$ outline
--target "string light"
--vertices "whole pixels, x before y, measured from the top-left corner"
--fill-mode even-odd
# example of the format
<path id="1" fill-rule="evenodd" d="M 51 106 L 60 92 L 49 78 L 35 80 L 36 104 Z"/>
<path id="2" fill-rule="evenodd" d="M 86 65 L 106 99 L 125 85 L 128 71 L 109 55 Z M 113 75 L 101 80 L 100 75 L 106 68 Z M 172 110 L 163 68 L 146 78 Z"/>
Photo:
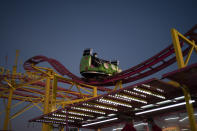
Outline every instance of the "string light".
<path id="1" fill-rule="evenodd" d="M 53 113 L 52 115 L 54 116 L 61 117 L 66 117 L 66 115 L 58 114 Z"/>
<path id="2" fill-rule="evenodd" d="M 95 116 L 83 113 L 71 111 L 68 111 L 69 114 L 77 115 L 82 116 L 93 117 Z M 66 111 L 63 111 L 61 112 L 66 113 Z"/>
<path id="3" fill-rule="evenodd" d="M 83 120 L 83 118 L 82 117 L 70 116 L 69 114 L 68 118 L 74 119 Z M 54 113 L 51 115 L 59 117 L 64 117 L 65 119 L 66 115 L 56 114 Z"/>
<path id="4" fill-rule="evenodd" d="M 60 122 L 48 120 L 36 120 L 36 122 L 51 123 L 58 124 L 67 124 L 64 122 Z"/>
<path id="5" fill-rule="evenodd" d="M 146 94 L 150 95 L 163 99 L 165 99 L 165 97 L 161 95 L 153 93 L 153 92 L 146 90 L 138 88 L 133 88 L 133 90 Z"/>
<path id="6" fill-rule="evenodd" d="M 124 95 L 118 94 L 114 94 L 116 95 L 109 95 L 109 97 L 110 97 L 122 100 L 130 102 L 133 101 L 137 101 L 138 102 L 147 104 L 147 102 L 143 100 L 141 100 L 137 98 Z"/>
<path id="7" fill-rule="evenodd" d="M 130 107 L 131 109 L 132 106 L 130 104 L 117 102 L 112 100 L 102 98 L 96 101 L 98 101 L 98 102 L 110 104 L 115 105 L 117 105 L 115 106 L 120 105 L 126 107 Z"/>
<path id="8" fill-rule="evenodd" d="M 157 88 L 156 90 L 162 93 L 164 92 L 164 90 Z"/>
<path id="9" fill-rule="evenodd" d="M 142 84 L 142 86 L 149 88 L 151 88 L 151 86 L 146 84 Z"/>
<path id="10" fill-rule="evenodd" d="M 83 120 L 83 118 L 79 117 L 72 116 L 68 116 L 68 118 L 80 120 Z"/>
<path id="11" fill-rule="evenodd" d="M 138 92 L 134 92 L 129 90 L 124 90 L 124 92 L 134 95 L 140 96 L 146 98 L 146 95 L 137 93 Z"/>
<path id="12" fill-rule="evenodd" d="M 114 111 L 118 111 L 118 109 L 113 107 L 106 106 L 94 104 L 87 103 L 83 103 L 84 106 L 93 107 L 101 109 L 104 109 Z"/>
<path id="13" fill-rule="evenodd" d="M 53 117 L 44 117 L 44 119 L 48 119 L 61 121 L 66 121 L 66 119 L 59 118 Z M 69 118 L 68 122 L 74 122 L 74 120 L 70 120 Z"/>
<path id="14" fill-rule="evenodd" d="M 71 107 L 71 109 L 79 110 L 89 112 L 101 114 L 105 114 L 105 112 L 91 109 L 89 108 L 75 107 Z"/>

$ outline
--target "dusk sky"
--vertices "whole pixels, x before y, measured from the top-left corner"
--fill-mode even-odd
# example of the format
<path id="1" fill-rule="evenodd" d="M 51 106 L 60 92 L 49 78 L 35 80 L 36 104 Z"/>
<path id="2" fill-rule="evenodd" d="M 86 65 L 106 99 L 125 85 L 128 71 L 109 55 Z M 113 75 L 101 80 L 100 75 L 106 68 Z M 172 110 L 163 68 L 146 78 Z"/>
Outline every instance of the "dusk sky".
<path id="1" fill-rule="evenodd" d="M 186 32 L 197 23 L 197 0 L 141 0 L 57 0 L 49 1 L 37 0 L 0 0 L 0 66 L 2 66 L 10 69 L 14 62 L 16 49 L 20 50 L 19 63 L 18 71 L 23 72 L 22 62 L 36 55 L 44 55 L 58 60 L 73 73 L 80 76 L 79 69 L 79 64 L 84 48 L 93 48 L 94 51 L 97 52 L 99 57 L 108 60 L 112 60 L 116 59 L 120 61 L 120 68 L 123 70 L 127 69 L 140 63 L 149 58 L 168 46 L 172 41 L 170 31 L 171 28 L 175 28 L 183 34 Z M 40 115 L 41 113 L 37 108 L 33 108 L 12 121 L 12 126 L 14 131 L 20 131 L 24 130 L 33 131 L 36 129 L 40 129 L 40 124 L 27 128 L 27 121 L 30 119 Z M 0 115 L 0 130 L 3 126 L 3 115 Z M 197 62 L 197 55 L 192 55 L 192 63 Z M 165 73 L 176 68 L 167 69 L 160 74 Z M 0 111 L 4 109 L 1 103 Z M 7 64 L 5 59 L 8 55 Z M 15 109 L 11 112 L 14 113 Z"/>

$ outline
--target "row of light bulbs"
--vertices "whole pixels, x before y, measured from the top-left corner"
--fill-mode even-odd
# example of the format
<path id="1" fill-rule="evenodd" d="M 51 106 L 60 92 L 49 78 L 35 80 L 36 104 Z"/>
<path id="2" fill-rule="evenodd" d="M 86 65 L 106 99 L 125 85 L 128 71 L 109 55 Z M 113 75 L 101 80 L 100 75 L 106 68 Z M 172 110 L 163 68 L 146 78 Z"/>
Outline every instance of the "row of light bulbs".
<path id="1" fill-rule="evenodd" d="M 137 93 L 137 92 L 130 91 L 128 90 L 124 90 L 124 92 L 134 95 L 140 96 L 146 98 L 146 95 Z"/>
<path id="2" fill-rule="evenodd" d="M 93 117 L 95 116 L 91 115 L 83 113 L 76 112 L 72 111 L 68 111 L 69 114 L 77 115 L 82 116 Z M 66 113 L 66 111 L 61 111 L 64 113 Z"/>
<path id="3" fill-rule="evenodd" d="M 149 88 L 151 88 L 151 86 L 146 84 L 142 84 L 142 86 Z M 156 90 L 163 93 L 165 91 L 159 88 L 156 89 Z"/>
<path id="4" fill-rule="evenodd" d="M 138 102 L 147 104 L 147 101 L 139 99 L 139 98 L 132 97 L 124 95 L 116 94 L 117 96 L 122 98 L 127 99 L 134 101 L 137 101 Z"/>
<path id="5" fill-rule="evenodd" d="M 43 117 L 46 119 L 56 120 L 61 121 L 66 121 L 66 119 L 64 119 L 53 117 Z M 68 122 L 74 122 L 74 120 L 69 119 Z"/>
<path id="6" fill-rule="evenodd" d="M 115 105 L 120 105 L 126 107 L 132 108 L 133 107 L 129 104 L 124 103 L 116 102 L 112 100 L 102 98 L 96 101 L 98 101 L 98 102 L 110 104 Z"/>
<path id="7" fill-rule="evenodd" d="M 71 109 L 79 110 L 89 112 L 101 114 L 105 114 L 105 112 L 91 109 L 87 108 L 77 107 L 71 107 Z"/>
<path id="8" fill-rule="evenodd" d="M 54 113 L 51 115 L 55 116 L 60 117 L 66 117 L 66 115 L 59 114 Z"/>
<path id="9" fill-rule="evenodd" d="M 68 118 L 74 119 L 83 120 L 83 118 L 79 117 L 72 116 L 68 116 Z M 64 117 L 65 119 L 66 115 L 58 114 L 53 113 L 52 115 L 55 116 L 60 117 Z M 58 118 L 57 117 L 57 119 L 58 119 Z"/>
<path id="10" fill-rule="evenodd" d="M 133 90 L 146 94 L 154 96 L 162 99 L 166 99 L 164 96 L 152 93 L 153 92 L 149 91 L 143 89 L 143 90 L 139 88 L 133 88 Z"/>
<path id="11" fill-rule="evenodd" d="M 60 122 L 48 120 L 36 120 L 36 122 L 41 122 L 48 123 L 61 124 L 67 124 L 64 122 Z"/>
<path id="12" fill-rule="evenodd" d="M 117 94 L 113 95 L 108 95 L 111 97 L 118 99 L 124 100 L 129 102 L 132 101 L 137 101 L 138 102 L 147 104 L 147 102 L 143 100 L 138 99 L 133 97 L 131 97 L 124 95 Z"/>
<path id="13" fill-rule="evenodd" d="M 56 120 L 61 121 L 65 121 L 65 119 L 58 118 L 54 117 L 44 117 L 44 119 Z"/>
<path id="14" fill-rule="evenodd" d="M 105 109 L 113 111 L 118 111 L 118 109 L 116 108 L 105 106 L 93 104 L 83 103 L 84 106 L 93 107 L 101 109 Z"/>
<path id="15" fill-rule="evenodd" d="M 142 86 L 149 88 L 151 88 L 151 86 L 147 84 L 142 84 Z M 137 86 L 136 85 L 136 87 L 137 87 Z"/>
<path id="16" fill-rule="evenodd" d="M 116 95 L 107 95 L 110 97 L 122 100 L 129 102 L 131 101 L 131 100 L 120 97 Z"/>
<path id="17" fill-rule="evenodd" d="M 81 117 L 69 116 L 67 117 L 69 118 L 79 120 L 83 120 L 83 118 Z"/>
<path id="18" fill-rule="evenodd" d="M 164 91 L 164 90 L 157 88 L 156 90 L 163 93 Z"/>

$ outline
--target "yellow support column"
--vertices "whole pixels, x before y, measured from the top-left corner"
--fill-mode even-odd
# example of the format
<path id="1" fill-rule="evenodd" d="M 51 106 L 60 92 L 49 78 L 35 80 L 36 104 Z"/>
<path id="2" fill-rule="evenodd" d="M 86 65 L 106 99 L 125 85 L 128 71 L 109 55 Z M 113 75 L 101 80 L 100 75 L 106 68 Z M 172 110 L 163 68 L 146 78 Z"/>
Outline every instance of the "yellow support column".
<path id="1" fill-rule="evenodd" d="M 197 131 L 196 123 L 195 120 L 193 107 L 191 102 L 190 104 L 191 98 L 189 91 L 187 87 L 183 85 L 182 88 L 182 90 L 184 94 L 186 103 L 186 107 L 188 114 L 189 121 L 190 125 L 191 131 Z"/>
<path id="2" fill-rule="evenodd" d="M 13 89 L 11 88 L 10 87 L 9 91 L 8 104 L 7 104 L 5 117 L 3 130 L 8 130 L 8 127 L 10 119 L 10 115 L 11 105 L 13 93 Z"/>
<path id="3" fill-rule="evenodd" d="M 188 62 L 189 60 L 190 55 L 191 57 L 191 52 L 193 49 L 191 48 L 190 52 L 189 50 L 189 55 L 186 60 L 186 64 L 185 65 L 184 59 L 183 57 L 181 48 L 179 40 L 179 36 L 186 42 L 191 45 L 196 47 L 194 41 L 191 41 L 189 40 L 178 32 L 176 29 L 172 29 L 171 31 L 173 43 L 174 48 L 176 56 L 176 58 L 178 65 L 179 70 L 180 68 L 184 68 Z M 196 123 L 195 120 L 193 107 L 191 103 L 190 104 L 191 98 L 188 87 L 184 85 L 182 86 L 182 90 L 184 94 L 186 103 L 186 107 L 187 111 L 190 124 L 191 131 L 197 131 Z"/>
<path id="4" fill-rule="evenodd" d="M 47 77 L 46 82 L 45 88 L 45 92 L 44 107 L 44 112 L 42 113 L 46 114 L 50 112 L 50 81 L 51 83 L 50 77 Z M 50 131 L 50 125 L 45 123 L 43 123 L 42 126 L 42 131 Z"/>
<path id="5" fill-rule="evenodd" d="M 57 87 L 57 80 L 58 82 L 56 75 L 54 75 L 53 80 L 53 85 L 52 89 L 53 87 L 52 92 L 52 101 L 51 99 L 52 103 L 52 107 L 51 111 L 55 111 L 56 109 L 56 101 Z"/>
<path id="6" fill-rule="evenodd" d="M 183 68 L 185 66 L 183 57 L 181 48 L 179 40 L 179 37 L 177 31 L 174 29 L 171 30 L 171 31 L 173 43 L 174 49 L 175 50 L 176 58 L 178 64 L 178 68 Z"/>
<path id="7" fill-rule="evenodd" d="M 117 90 L 119 86 L 120 90 L 122 87 L 122 80 L 121 80 L 119 81 L 115 84 L 115 86 L 113 90 Z"/>
<path id="8" fill-rule="evenodd" d="M 97 97 L 97 87 L 94 87 L 93 90 L 93 97 Z"/>
<path id="9" fill-rule="evenodd" d="M 9 88 L 11 88 L 9 90 L 8 103 L 6 108 L 6 112 L 5 116 L 4 125 L 3 129 L 6 130 L 8 130 L 8 126 L 10 119 L 10 114 L 12 99 L 14 89 L 13 85 L 14 83 L 14 79 L 12 79 L 11 82 L 11 84 Z M 18 60 L 19 50 L 16 50 L 16 55 L 14 64 L 12 74 L 15 75 L 17 71 L 17 64 Z"/>

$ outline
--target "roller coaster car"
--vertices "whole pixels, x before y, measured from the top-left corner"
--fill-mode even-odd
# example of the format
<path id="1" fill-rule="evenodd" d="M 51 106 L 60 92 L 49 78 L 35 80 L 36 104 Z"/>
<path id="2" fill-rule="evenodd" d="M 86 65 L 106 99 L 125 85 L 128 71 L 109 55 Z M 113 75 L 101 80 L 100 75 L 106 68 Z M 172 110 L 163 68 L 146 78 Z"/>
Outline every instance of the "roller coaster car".
<path id="1" fill-rule="evenodd" d="M 111 76 L 113 75 L 121 72 L 121 68 L 120 70 L 118 66 L 119 64 L 119 62 L 117 61 L 109 61 L 103 60 L 97 57 L 97 53 L 95 53 L 92 55 L 93 50 L 88 48 L 89 49 L 85 49 L 83 53 L 83 56 L 80 63 L 80 73 L 83 77 L 88 78 L 102 78 L 107 76 Z"/>

